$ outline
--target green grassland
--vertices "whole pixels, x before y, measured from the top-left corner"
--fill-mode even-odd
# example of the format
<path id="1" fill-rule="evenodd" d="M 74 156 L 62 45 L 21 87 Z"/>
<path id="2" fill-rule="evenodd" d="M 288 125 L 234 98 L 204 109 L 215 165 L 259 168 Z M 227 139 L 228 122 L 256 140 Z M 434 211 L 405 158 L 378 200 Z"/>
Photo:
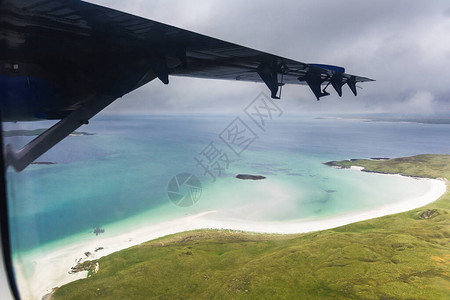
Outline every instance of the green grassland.
<path id="1" fill-rule="evenodd" d="M 450 299 L 450 193 L 448 192 L 440 199 L 424 207 L 407 212 L 359 222 L 334 229 L 295 235 L 279 235 L 259 234 L 222 230 L 200 230 L 171 235 L 124 250 L 99 259 L 100 270 L 88 278 L 70 283 L 56 290 L 52 299 Z M 344 165 L 357 165 L 373 171 L 437 178 L 450 178 L 450 155 L 422 155 L 408 158 L 401 158 L 382 161 L 362 160 L 340 163 Z"/>

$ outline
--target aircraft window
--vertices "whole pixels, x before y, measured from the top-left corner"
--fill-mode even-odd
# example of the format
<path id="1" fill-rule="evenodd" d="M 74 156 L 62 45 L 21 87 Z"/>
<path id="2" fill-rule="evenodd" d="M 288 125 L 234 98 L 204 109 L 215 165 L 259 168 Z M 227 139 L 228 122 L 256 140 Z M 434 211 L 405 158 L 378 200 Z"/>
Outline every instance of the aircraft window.
<path id="1" fill-rule="evenodd" d="M 80 279 L 91 282 L 109 269 L 102 263 L 116 254 L 120 262 L 110 286 L 120 286 L 124 278 L 136 280 L 139 289 L 156 284 L 155 274 L 165 278 L 193 279 L 184 283 L 170 280 L 155 297 L 183 298 L 182 287 L 212 292 L 191 298 L 234 297 L 267 298 L 293 287 L 297 293 L 297 280 L 311 280 L 301 287 L 319 289 L 318 293 L 285 298 L 349 297 L 354 298 L 413 298 L 419 287 L 426 299 L 444 279 L 446 206 L 421 207 L 433 202 L 446 191 L 442 180 L 378 174 L 369 167 L 393 157 L 415 157 L 411 160 L 432 162 L 429 167 L 444 166 L 450 149 L 449 116 L 428 116 L 368 115 L 364 112 L 378 111 L 377 101 L 402 113 L 404 104 L 419 114 L 440 101 L 424 91 L 396 105 L 377 94 L 369 72 L 377 66 L 343 55 L 350 50 L 340 42 L 330 45 L 326 51 L 342 45 L 342 50 L 324 54 L 322 48 L 310 53 L 330 60 L 359 62 L 347 70 L 337 66 L 307 63 L 222 40 L 83 1 L 57 1 L 37 0 L 29 1 L 0 1 L 0 16 L 9 16 L 0 24 L 8 24 L 5 36 L 0 33 L 0 42 L 9 55 L 1 62 L 0 91 L 3 193 L 0 213 L 5 262 L 12 290 L 23 299 L 65 299 L 60 293 Z M 148 261 L 119 251 L 140 245 L 137 251 L 158 250 L 171 254 L 161 265 L 143 264 Z M 108 298 L 105 288 L 88 286 L 80 291 Z M 255 294 L 254 286 L 266 279 L 272 294 Z M 369 158 L 366 173 L 352 160 L 341 163 L 337 160 Z M 383 287 L 387 281 L 390 285 L 381 292 L 361 296 L 370 286 Z M 109 298 L 134 299 L 125 288 Z M 285 42 L 270 41 L 276 50 L 289 51 Z M 214 246 L 205 251 L 199 236 Z M 127 266 L 139 265 L 119 280 Z M 172 262 L 185 273 L 172 272 Z M 431 177 L 444 177 L 445 173 L 429 173 Z M 425 289 L 418 284 L 430 277 Z M 393 283 L 392 273 L 403 280 Z M 179 233 L 198 230 L 186 237 Z M 398 218 L 398 213 L 417 209 Z M 438 156 L 416 156 L 431 152 Z M 172 295 L 167 290 L 181 288 Z"/>

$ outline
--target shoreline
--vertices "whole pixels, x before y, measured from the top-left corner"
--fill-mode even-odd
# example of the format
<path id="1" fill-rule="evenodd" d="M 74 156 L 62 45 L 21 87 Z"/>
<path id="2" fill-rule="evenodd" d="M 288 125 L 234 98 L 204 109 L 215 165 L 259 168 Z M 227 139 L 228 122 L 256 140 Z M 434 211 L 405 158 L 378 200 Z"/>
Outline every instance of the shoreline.
<path id="1" fill-rule="evenodd" d="M 252 222 L 213 218 L 217 211 L 208 211 L 142 227 L 120 235 L 109 237 L 102 237 L 95 240 L 85 241 L 62 247 L 43 255 L 36 254 L 28 259 L 34 266 L 34 273 L 27 286 L 19 289 L 24 292 L 28 290 L 30 294 L 22 293 L 23 299 L 40 299 L 45 295 L 52 292 L 53 288 L 60 286 L 79 279 L 86 278 L 87 271 L 71 274 L 67 273 L 79 261 L 93 260 L 142 243 L 171 234 L 200 229 L 218 229 L 235 230 L 259 233 L 276 234 L 296 234 L 330 229 L 357 222 L 412 210 L 424 206 L 437 200 L 447 191 L 447 186 L 444 180 L 426 178 L 408 177 L 412 180 L 419 180 L 426 181 L 429 186 L 428 192 L 411 199 L 404 199 L 393 204 L 381 206 L 377 208 L 334 216 L 327 219 L 323 217 L 319 218 L 290 221 L 268 222 Z M 25 276 L 23 268 L 15 269 L 19 287 Z M 380 173 L 380 176 L 405 176 L 397 174 L 386 174 Z M 361 167 L 351 167 L 352 170 L 361 171 Z M 90 252 L 89 257 L 84 254 Z M 96 251 L 100 247 L 104 248 Z"/>

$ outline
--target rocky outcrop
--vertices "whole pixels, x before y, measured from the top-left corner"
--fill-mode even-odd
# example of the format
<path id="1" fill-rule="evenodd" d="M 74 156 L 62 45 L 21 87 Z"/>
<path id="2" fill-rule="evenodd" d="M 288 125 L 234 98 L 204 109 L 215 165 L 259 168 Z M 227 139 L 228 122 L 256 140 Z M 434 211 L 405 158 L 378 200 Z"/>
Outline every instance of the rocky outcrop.
<path id="1" fill-rule="evenodd" d="M 239 174 L 234 177 L 240 179 L 245 180 L 259 180 L 266 179 L 266 177 L 259 175 L 242 174 Z"/>

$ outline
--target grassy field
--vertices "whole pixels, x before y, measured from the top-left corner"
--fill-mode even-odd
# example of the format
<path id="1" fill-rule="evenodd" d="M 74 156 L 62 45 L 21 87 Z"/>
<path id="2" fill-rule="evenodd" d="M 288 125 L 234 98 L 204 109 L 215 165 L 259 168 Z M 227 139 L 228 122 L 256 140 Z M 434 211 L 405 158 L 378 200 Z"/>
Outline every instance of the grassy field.
<path id="1" fill-rule="evenodd" d="M 356 223 L 329 230 L 296 235 L 278 235 L 256 234 L 223 230 L 202 230 L 180 233 L 155 240 L 121 251 L 99 259 L 100 271 L 89 278 L 70 283 L 56 290 L 52 299 L 370 299 L 450 299 L 450 194 L 448 191 L 443 197 L 427 206 L 407 212 Z M 382 161 L 360 160 L 341 164 L 362 166 L 369 170 L 433 178 L 450 178 L 450 155 L 423 155 Z"/>

